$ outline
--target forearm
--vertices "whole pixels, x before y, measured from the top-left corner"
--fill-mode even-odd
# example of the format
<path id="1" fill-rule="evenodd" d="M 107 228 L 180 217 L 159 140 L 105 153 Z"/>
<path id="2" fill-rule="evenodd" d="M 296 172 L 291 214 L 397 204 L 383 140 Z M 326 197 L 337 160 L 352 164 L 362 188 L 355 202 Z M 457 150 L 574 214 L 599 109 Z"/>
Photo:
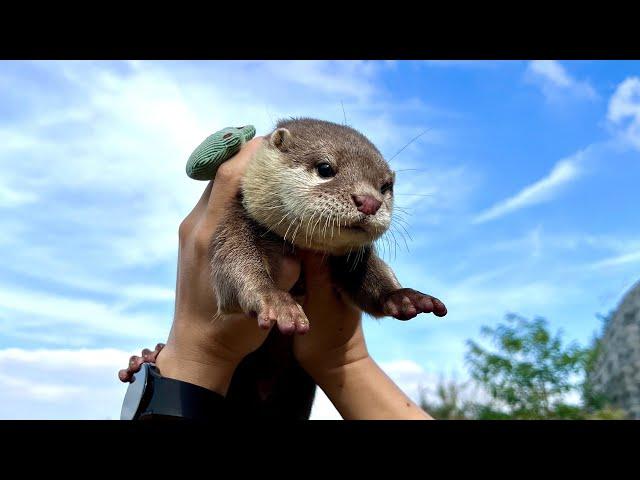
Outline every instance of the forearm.
<path id="1" fill-rule="evenodd" d="M 316 382 L 322 389 L 345 420 L 383 419 L 394 420 L 428 420 L 432 418 L 410 399 L 384 372 L 369 355 L 342 366 L 311 374 Z"/>

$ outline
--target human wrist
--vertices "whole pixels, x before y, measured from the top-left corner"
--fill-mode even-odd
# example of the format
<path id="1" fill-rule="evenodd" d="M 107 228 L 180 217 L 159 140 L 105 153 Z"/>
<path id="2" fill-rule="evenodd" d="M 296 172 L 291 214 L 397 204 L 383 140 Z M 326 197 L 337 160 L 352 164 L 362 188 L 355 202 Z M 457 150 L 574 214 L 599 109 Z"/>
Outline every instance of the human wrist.
<path id="1" fill-rule="evenodd" d="M 199 352 L 186 351 L 169 342 L 166 347 L 159 353 L 156 359 L 156 366 L 162 376 L 189 383 L 203 387 L 225 396 L 229 387 L 233 374 L 241 359 L 230 358 L 224 355 L 219 355 L 209 352 L 205 355 Z"/>
<path id="2" fill-rule="evenodd" d="M 298 360 L 300 364 L 314 380 L 320 386 L 330 382 L 335 378 L 341 377 L 344 371 L 362 363 L 371 358 L 365 344 L 360 344 L 356 346 L 346 347 L 342 347 L 324 352 L 318 355 L 305 357 Z"/>
<path id="3" fill-rule="evenodd" d="M 313 378 L 330 400 L 345 420 L 428 420 L 432 418 L 414 402 L 390 379 L 373 359 L 368 354 L 341 365 L 328 369 L 327 368 Z"/>

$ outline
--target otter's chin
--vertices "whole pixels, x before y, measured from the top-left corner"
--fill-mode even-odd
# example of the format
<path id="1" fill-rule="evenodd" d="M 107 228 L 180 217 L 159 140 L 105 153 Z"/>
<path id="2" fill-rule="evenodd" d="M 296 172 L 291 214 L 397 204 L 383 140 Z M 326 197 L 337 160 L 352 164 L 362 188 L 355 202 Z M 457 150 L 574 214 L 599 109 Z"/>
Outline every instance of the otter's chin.
<path id="1" fill-rule="evenodd" d="M 373 244 L 387 229 L 375 229 L 368 225 L 355 225 L 353 226 L 341 226 L 339 230 L 336 227 L 332 232 L 327 234 L 321 238 L 316 238 L 308 239 L 306 243 L 303 238 L 301 243 L 295 242 L 300 247 L 335 255 L 344 255 L 361 247 Z"/>

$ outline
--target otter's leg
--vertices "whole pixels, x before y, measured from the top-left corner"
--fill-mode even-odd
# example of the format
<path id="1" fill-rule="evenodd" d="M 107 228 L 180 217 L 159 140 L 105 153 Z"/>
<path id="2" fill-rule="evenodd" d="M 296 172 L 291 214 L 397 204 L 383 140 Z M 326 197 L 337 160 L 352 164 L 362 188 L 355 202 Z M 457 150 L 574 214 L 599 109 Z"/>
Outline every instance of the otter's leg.
<path id="1" fill-rule="evenodd" d="M 332 278 L 335 284 L 360 308 L 365 312 L 375 317 L 390 316 L 403 320 L 411 319 L 420 313 L 428 313 L 432 312 L 437 316 L 445 316 L 447 311 L 445 305 L 437 298 L 409 288 L 402 288 L 390 267 L 378 257 L 372 248 L 367 248 L 356 265 L 345 256 L 331 258 Z"/>
<path id="2" fill-rule="evenodd" d="M 289 293 L 278 289 L 271 272 L 277 272 L 283 257 L 282 241 L 268 236 L 265 238 L 259 226 L 249 219 L 238 201 L 228 211 L 211 240 L 209 255 L 212 271 L 212 281 L 218 304 L 219 313 L 223 314 L 241 312 L 256 317 L 261 328 L 268 329 L 275 323 L 283 334 L 304 333 L 309 330 L 309 323 L 301 307 Z"/>

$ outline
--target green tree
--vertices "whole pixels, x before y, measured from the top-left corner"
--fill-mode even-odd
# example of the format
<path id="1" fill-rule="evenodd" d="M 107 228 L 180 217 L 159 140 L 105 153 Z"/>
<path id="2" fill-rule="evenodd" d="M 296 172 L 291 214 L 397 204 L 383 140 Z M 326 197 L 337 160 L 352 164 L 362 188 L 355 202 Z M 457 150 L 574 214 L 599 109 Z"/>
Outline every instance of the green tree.
<path id="1" fill-rule="evenodd" d="M 595 334 L 589 347 L 582 347 L 575 342 L 564 344 L 561 333 L 551 334 L 546 319 L 538 318 L 531 321 L 515 314 L 508 314 L 505 322 L 494 328 L 484 326 L 481 330 L 482 334 L 490 339 L 491 347 L 486 348 L 476 341 L 468 340 L 468 350 L 466 358 L 472 380 L 464 383 L 440 379 L 431 400 L 421 391 L 420 406 L 437 419 L 622 419 L 626 416 L 625 412 L 612 406 L 606 396 L 596 388 L 590 377 L 601 353 L 601 335 Z M 567 395 L 573 393 L 581 398 L 580 404 L 571 404 L 566 401 Z M 610 316 L 600 317 L 605 326 Z M 474 391 L 471 395 L 471 387 L 480 388 L 483 392 Z M 477 400 L 488 396 L 490 400 L 484 401 Z"/>
<path id="2" fill-rule="evenodd" d="M 467 343 L 469 348 L 466 358 L 472 378 L 479 383 L 493 400 L 486 405 L 476 405 L 476 417 L 483 419 L 576 419 L 585 417 L 582 407 L 566 403 L 567 393 L 581 393 L 583 373 L 590 351 L 574 343 L 563 345 L 561 332 L 550 334 L 545 318 L 530 320 L 514 314 L 508 314 L 505 322 L 494 328 L 484 326 L 481 331 L 484 336 L 489 338 L 494 348 L 490 350 L 470 339 Z"/>
<path id="3" fill-rule="evenodd" d="M 466 384 L 457 383 L 455 380 L 445 381 L 441 378 L 435 390 L 436 401 L 430 401 L 423 389 L 420 393 L 420 406 L 434 418 L 440 420 L 460 420 L 473 418 L 473 405 L 471 402 L 464 400 L 464 392 L 466 388 Z"/>

